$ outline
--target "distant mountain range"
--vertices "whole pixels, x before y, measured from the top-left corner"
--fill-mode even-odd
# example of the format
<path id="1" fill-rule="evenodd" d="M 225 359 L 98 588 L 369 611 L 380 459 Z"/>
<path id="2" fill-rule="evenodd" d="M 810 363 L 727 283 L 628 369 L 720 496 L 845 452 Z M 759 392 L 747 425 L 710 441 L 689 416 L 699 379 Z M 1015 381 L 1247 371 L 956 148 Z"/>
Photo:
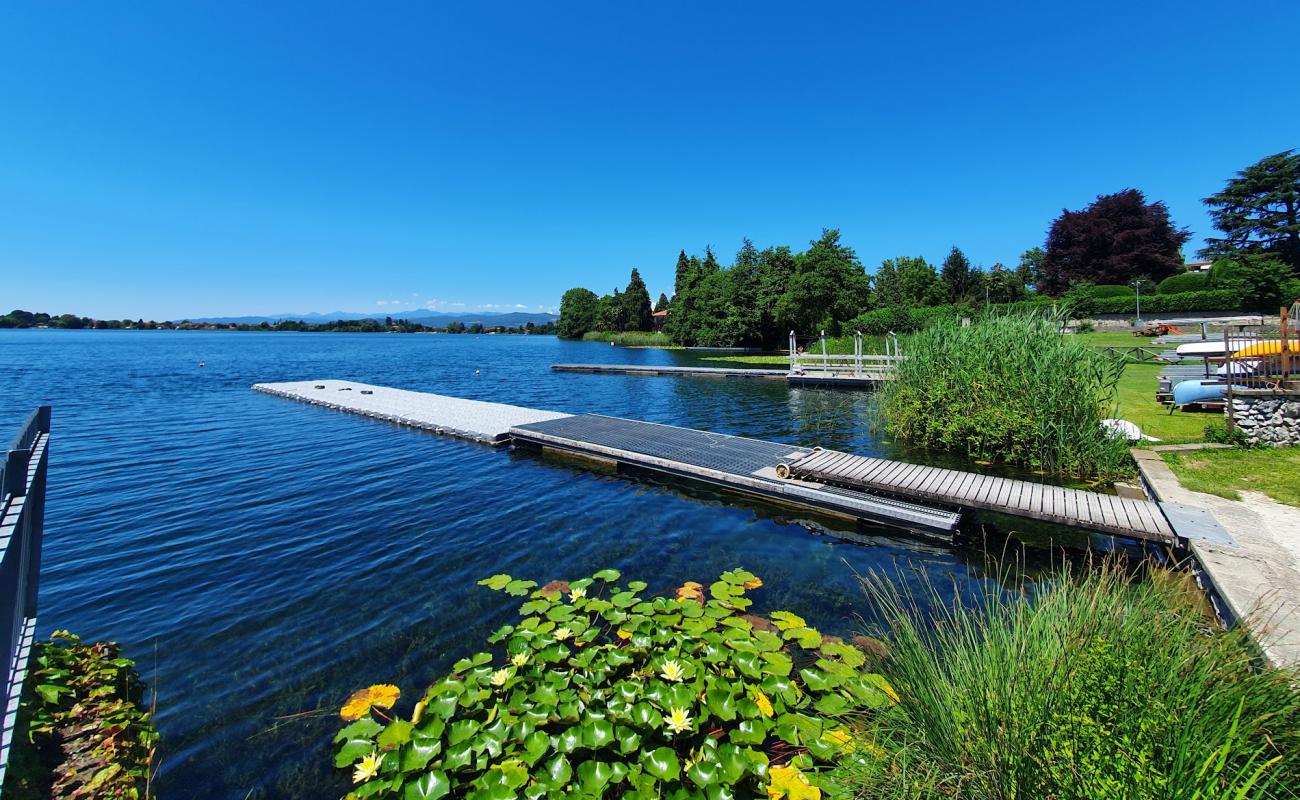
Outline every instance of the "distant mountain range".
<path id="1" fill-rule="evenodd" d="M 272 323 L 282 320 L 292 320 L 314 323 L 371 319 L 381 321 L 389 316 L 433 327 L 442 327 L 456 321 L 468 325 L 479 323 L 485 326 L 520 327 L 528 323 L 541 324 L 558 320 L 558 315 L 542 312 L 472 312 L 460 313 L 423 311 L 370 313 L 340 312 L 289 314 L 265 316 L 240 316 L 188 318 L 190 322 L 225 324 L 246 324 L 255 325 L 265 322 Z"/>

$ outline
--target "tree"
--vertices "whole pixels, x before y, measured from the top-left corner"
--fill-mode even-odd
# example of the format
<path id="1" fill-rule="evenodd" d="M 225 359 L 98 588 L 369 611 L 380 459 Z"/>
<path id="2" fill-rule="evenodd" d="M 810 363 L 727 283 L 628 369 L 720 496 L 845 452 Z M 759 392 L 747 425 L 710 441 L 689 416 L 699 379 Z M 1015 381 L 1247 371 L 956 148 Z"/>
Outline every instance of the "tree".
<path id="1" fill-rule="evenodd" d="M 773 348 L 783 345 L 794 323 L 782 315 L 779 302 L 797 269 L 798 258 L 787 245 L 767 248 L 761 252 L 754 303 L 758 321 L 758 339 L 763 346 Z"/>
<path id="2" fill-rule="evenodd" d="M 1288 297 L 1284 287 L 1292 272 L 1291 266 L 1277 259 L 1262 255 L 1242 254 L 1233 259 L 1219 259 L 1212 265 L 1209 276 L 1210 284 L 1213 289 L 1231 290 L 1246 300 L 1247 306 L 1260 310 L 1274 312 L 1283 304 L 1289 304 L 1294 298 Z"/>
<path id="3" fill-rule="evenodd" d="M 651 302 L 647 288 L 637 269 L 633 268 L 631 272 L 629 283 L 621 297 L 620 321 L 623 326 L 618 330 L 647 331 L 652 329 L 653 324 Z"/>
<path id="4" fill-rule="evenodd" d="M 1133 188 L 1100 197 L 1082 211 L 1064 210 L 1050 228 L 1043 258 L 1041 289 L 1058 296 L 1076 282 L 1089 281 L 1098 284 L 1126 284 L 1139 276 L 1157 281 L 1181 271 L 1183 267 L 1181 248 L 1191 236 L 1189 230 L 1175 228 L 1170 220 L 1167 208 L 1163 202 L 1147 203 L 1143 193 Z"/>
<path id="5" fill-rule="evenodd" d="M 682 293 L 684 289 L 692 282 L 691 268 L 691 264 L 683 248 L 679 253 L 676 266 L 674 289 L 674 298 Z"/>
<path id="6" fill-rule="evenodd" d="M 960 249 L 954 246 L 943 262 L 940 276 L 948 291 L 949 301 L 958 302 L 971 299 L 974 287 L 974 281 L 971 265 L 969 260 Z"/>
<path id="7" fill-rule="evenodd" d="M 598 299 L 594 292 L 584 288 L 574 288 L 565 292 L 561 299 L 560 308 L 560 318 L 557 323 L 557 334 L 563 338 L 580 338 L 588 332 L 595 329 Z"/>
<path id="8" fill-rule="evenodd" d="M 1292 149 L 1266 157 L 1239 172 L 1236 177 L 1228 181 L 1223 190 L 1204 199 L 1215 227 L 1226 235 L 1221 238 L 1207 238 L 1207 245 L 1199 254 L 1209 257 L 1247 254 L 1270 255 L 1288 264 L 1293 271 L 1300 271 L 1300 155 Z"/>
<path id="9" fill-rule="evenodd" d="M 621 332 L 627 330 L 631 319 L 628 307 L 624 300 L 622 294 L 616 286 L 612 295 L 605 295 L 600 298 L 597 309 L 596 320 L 596 329 L 603 331 Z"/>
<path id="10" fill-rule="evenodd" d="M 948 291 L 946 285 L 941 281 L 934 267 L 923 258 L 902 256 L 883 261 L 876 273 L 875 286 L 875 299 L 877 307 L 913 307 L 938 305 L 948 301 Z"/>
<path id="11" fill-rule="evenodd" d="M 1044 251 L 1042 247 L 1034 247 L 1021 254 L 1019 263 L 1016 268 L 1016 272 L 1022 285 L 1026 287 L 1037 287 L 1042 277 L 1041 267 L 1044 256 Z"/>
<path id="12" fill-rule="evenodd" d="M 667 310 L 669 305 L 669 300 L 665 293 L 661 293 L 655 305 L 654 312 L 661 312 Z"/>
<path id="13" fill-rule="evenodd" d="M 870 301 L 870 281 L 854 251 L 840 242 L 840 232 L 836 229 L 823 229 L 821 238 L 811 242 L 810 248 L 798 259 L 796 271 L 778 304 L 778 314 L 791 322 L 793 329 L 807 334 L 824 329 L 838 335 L 840 322 L 849 320 L 866 310 Z"/>
<path id="14" fill-rule="evenodd" d="M 993 303 L 1006 303 L 1025 299 L 1027 291 L 1023 278 L 1019 270 L 1009 270 L 1000 263 L 996 263 L 987 274 L 985 278 L 988 302 Z"/>

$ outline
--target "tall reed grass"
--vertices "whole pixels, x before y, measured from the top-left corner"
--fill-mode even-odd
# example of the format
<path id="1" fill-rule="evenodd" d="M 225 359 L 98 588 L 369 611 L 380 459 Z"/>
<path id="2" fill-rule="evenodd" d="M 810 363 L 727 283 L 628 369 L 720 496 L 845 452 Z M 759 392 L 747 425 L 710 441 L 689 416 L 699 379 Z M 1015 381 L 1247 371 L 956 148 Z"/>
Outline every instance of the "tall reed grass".
<path id="1" fill-rule="evenodd" d="M 620 346 L 641 347 L 672 347 L 673 345 L 666 333 L 650 331 L 592 331 L 584 334 L 583 339 L 587 341 L 593 341 L 612 342 Z"/>
<path id="2" fill-rule="evenodd" d="M 941 319 L 910 337 L 895 380 L 886 385 L 883 397 L 884 426 L 895 438 L 918 445 L 961 452 L 973 459 L 1013 463 L 1059 476 L 1111 480 L 1131 473 L 1126 442 L 1109 435 L 1099 422 L 1114 413 L 1117 383 L 1124 367 L 1074 337 L 1060 335 L 1060 321 L 1041 312 L 1023 312 L 983 316 L 964 328 L 956 319 Z"/>
<path id="3" fill-rule="evenodd" d="M 893 712 L 867 721 L 869 740 L 831 777 L 846 791 L 863 798 L 969 798 L 973 800 L 1182 800 L 1286 798 L 1300 785 L 1300 697 L 1295 674 L 1257 669 L 1243 634 L 1219 631 L 1205 612 L 1205 600 L 1186 575 L 1153 569 L 1146 580 L 1136 581 L 1114 563 L 1084 574 L 1067 575 L 1046 589 L 991 594 L 973 606 L 945 602 L 934 586 L 916 595 L 874 575 L 866 580 L 867 591 L 889 625 L 888 657 L 878 666 L 898 691 L 901 700 Z"/>

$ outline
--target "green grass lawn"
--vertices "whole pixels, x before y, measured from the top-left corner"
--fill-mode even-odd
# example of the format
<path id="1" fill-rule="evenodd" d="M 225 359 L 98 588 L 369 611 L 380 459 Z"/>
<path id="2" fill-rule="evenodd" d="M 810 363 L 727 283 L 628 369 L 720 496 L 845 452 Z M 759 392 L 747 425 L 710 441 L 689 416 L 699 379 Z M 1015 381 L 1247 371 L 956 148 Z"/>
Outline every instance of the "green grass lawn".
<path id="1" fill-rule="evenodd" d="M 1163 365 L 1158 364 L 1137 364 L 1131 363 L 1126 366 L 1117 388 L 1119 408 L 1116 417 L 1135 423 L 1144 433 L 1158 438 L 1168 443 L 1182 443 L 1203 441 L 1204 437 L 1203 428 L 1213 423 L 1222 424 L 1223 414 L 1216 412 L 1186 412 L 1175 409 L 1171 414 L 1169 408 L 1155 401 L 1156 379 Z"/>
<path id="2" fill-rule="evenodd" d="M 1224 449 L 1161 453 L 1185 488 L 1232 499 L 1240 499 L 1239 490 L 1249 490 L 1261 492 L 1280 502 L 1300 507 L 1300 448 L 1259 448 L 1255 449 Z"/>

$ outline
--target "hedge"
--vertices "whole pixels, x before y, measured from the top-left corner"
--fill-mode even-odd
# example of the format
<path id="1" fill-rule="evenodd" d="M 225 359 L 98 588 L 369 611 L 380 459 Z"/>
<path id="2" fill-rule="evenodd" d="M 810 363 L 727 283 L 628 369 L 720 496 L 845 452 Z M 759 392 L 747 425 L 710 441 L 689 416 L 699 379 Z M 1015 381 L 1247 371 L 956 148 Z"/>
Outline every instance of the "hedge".
<path id="1" fill-rule="evenodd" d="M 1245 307 L 1245 299 L 1239 292 L 1231 290 L 1205 290 L 1170 294 L 1144 295 L 1142 299 L 1142 313 L 1221 311 L 1239 310 Z M 1135 313 L 1135 298 L 1112 298 L 1097 298 L 1092 308 L 1092 314 L 1116 314 Z"/>
<path id="2" fill-rule="evenodd" d="M 931 321 L 941 317 L 960 313 L 956 306 L 949 304 L 930 307 L 915 307 L 893 306 L 875 309 L 860 315 L 847 322 L 843 327 L 846 332 L 859 331 L 867 335 L 883 335 L 891 332 L 900 333 L 918 331 Z"/>
<path id="3" fill-rule="evenodd" d="M 1210 278 L 1208 272 L 1189 272 L 1171 276 L 1159 282 L 1158 291 L 1162 294 L 1174 294 L 1198 291 L 1204 291 L 1210 289 Z"/>
<path id="4" fill-rule="evenodd" d="M 1092 288 L 1093 292 L 1093 296 L 1099 299 L 1105 298 L 1122 297 L 1135 297 L 1135 290 L 1131 287 L 1123 285 L 1097 285 Z"/>

